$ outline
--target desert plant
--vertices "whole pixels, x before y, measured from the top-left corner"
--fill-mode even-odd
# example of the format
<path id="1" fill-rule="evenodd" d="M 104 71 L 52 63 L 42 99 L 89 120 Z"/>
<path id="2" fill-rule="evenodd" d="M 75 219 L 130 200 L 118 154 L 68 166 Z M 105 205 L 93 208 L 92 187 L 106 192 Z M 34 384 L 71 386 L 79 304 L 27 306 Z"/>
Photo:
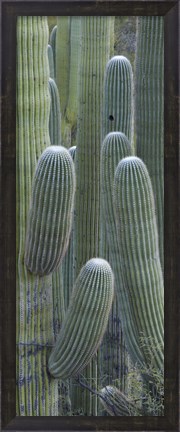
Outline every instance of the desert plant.
<path id="1" fill-rule="evenodd" d="M 55 377 L 59 377 L 65 379 L 79 374 L 90 361 L 96 352 L 100 344 L 106 328 L 109 314 L 112 304 L 114 292 L 113 281 L 113 274 L 109 264 L 104 259 L 95 258 L 88 261 L 83 267 L 76 281 L 73 291 L 68 309 L 66 313 L 65 319 L 55 346 L 50 356 L 48 363 L 48 367 L 51 374 Z"/>

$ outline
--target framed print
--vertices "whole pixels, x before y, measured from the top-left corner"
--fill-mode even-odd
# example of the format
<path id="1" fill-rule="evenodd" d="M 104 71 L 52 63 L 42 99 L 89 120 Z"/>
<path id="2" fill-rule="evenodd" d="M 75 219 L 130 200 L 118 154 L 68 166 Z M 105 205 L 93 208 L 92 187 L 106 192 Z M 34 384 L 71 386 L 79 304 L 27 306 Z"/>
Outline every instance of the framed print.
<path id="1" fill-rule="evenodd" d="M 179 431 L 179 366 L 178 337 L 179 215 L 178 210 L 179 188 L 178 179 L 179 169 L 178 124 L 179 104 L 178 70 L 179 50 L 179 1 L 97 1 L 71 0 L 50 2 L 3 0 L 1 11 L 2 35 L 1 53 L 2 65 L 1 83 L 2 136 L 1 145 L 1 355 L 1 430 L 56 430 Z"/>

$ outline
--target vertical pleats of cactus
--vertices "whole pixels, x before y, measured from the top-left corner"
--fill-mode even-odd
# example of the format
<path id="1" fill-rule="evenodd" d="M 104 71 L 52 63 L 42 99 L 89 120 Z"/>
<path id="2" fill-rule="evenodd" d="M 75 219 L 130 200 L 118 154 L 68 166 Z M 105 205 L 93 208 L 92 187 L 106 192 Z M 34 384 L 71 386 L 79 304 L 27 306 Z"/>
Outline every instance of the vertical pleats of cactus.
<path id="1" fill-rule="evenodd" d="M 69 304 L 69 302 L 72 290 L 74 283 L 73 272 L 74 274 L 74 268 L 73 247 L 74 227 L 74 215 L 73 217 L 72 228 L 68 249 L 62 263 L 63 280 L 64 290 L 64 294 L 65 310 L 66 310 Z M 73 146 L 68 150 L 74 162 L 75 162 L 75 160 L 76 146 Z"/>
<path id="2" fill-rule="evenodd" d="M 164 268 L 164 18 L 156 16 L 152 17 L 138 17 L 136 64 L 136 91 L 135 104 L 137 156 L 143 160 L 147 167 L 152 183 L 157 213 L 157 217 L 159 240 L 159 246 L 162 269 Z"/>
<path id="3" fill-rule="evenodd" d="M 61 16 L 57 18 L 56 44 L 56 81 L 60 97 L 61 108 L 62 116 L 64 119 L 65 112 L 67 105 L 68 101 L 69 81 L 69 75 L 70 71 L 69 68 L 70 46 L 70 16 Z"/>
<path id="4" fill-rule="evenodd" d="M 127 58 L 123 56 L 113 56 L 108 62 L 106 67 L 105 76 L 105 96 L 103 124 L 104 138 L 106 134 L 112 131 L 119 131 L 124 133 L 127 137 L 131 144 L 132 132 L 132 108 L 133 86 L 133 76 L 131 64 Z"/>
<path id="5" fill-rule="evenodd" d="M 114 177 L 115 171 L 120 160 L 125 157 L 131 155 L 132 151 L 127 137 L 122 132 L 110 132 L 105 138 L 102 146 L 101 155 L 101 191 L 102 213 L 102 220 L 101 225 L 103 228 L 101 238 L 101 246 L 102 256 L 107 259 L 106 252 L 104 246 L 108 247 L 108 259 L 113 271 L 115 279 L 115 300 L 113 303 L 112 311 L 107 334 L 105 335 L 102 354 L 105 369 L 112 382 L 112 379 L 119 379 L 119 384 L 121 389 L 124 390 L 126 385 L 125 378 L 127 371 L 127 353 L 125 347 L 120 320 L 120 309 L 118 306 L 118 301 L 117 292 L 122 283 L 122 278 L 119 266 L 120 254 L 116 226 L 116 217 L 113 202 L 113 193 Z"/>
<path id="6" fill-rule="evenodd" d="M 102 404 L 102 405 L 109 415 L 114 416 L 133 416 L 142 415 L 140 408 L 138 407 L 136 403 L 130 400 L 121 392 L 116 387 L 112 386 L 107 386 L 100 390 L 100 396 L 99 398 Z"/>
<path id="7" fill-rule="evenodd" d="M 70 33 L 70 48 L 69 71 L 69 79 L 68 98 L 66 114 L 68 123 L 70 123 L 71 127 L 75 127 L 77 121 L 78 99 L 78 94 L 79 88 L 78 83 L 80 66 L 81 54 L 81 17 L 75 16 L 71 16 Z"/>
<path id="8" fill-rule="evenodd" d="M 158 238 L 155 210 L 153 191 L 149 175 L 146 167 L 142 160 L 136 157 L 128 157 L 120 161 L 115 173 L 114 192 L 114 203 L 116 214 L 116 219 L 118 230 L 118 237 L 120 254 L 120 264 L 122 272 L 123 283 L 118 290 L 119 302 L 121 306 L 121 313 L 128 350 L 134 361 L 149 368 L 150 364 L 163 372 L 164 316 L 164 293 L 162 272 L 159 255 Z"/>
<path id="9" fill-rule="evenodd" d="M 17 415 L 24 416 L 53 416 L 58 415 L 58 383 L 51 379 L 46 371 L 47 352 L 54 341 L 52 299 L 52 276 L 45 277 L 33 276 L 28 272 L 24 263 L 24 257 L 25 237 L 29 207 L 29 198 L 31 194 L 32 181 L 37 161 L 43 150 L 50 144 L 48 128 L 50 101 L 48 86 L 49 71 L 47 51 L 48 39 L 48 27 L 46 17 L 29 17 L 17 17 L 17 65 L 16 74 L 17 78 L 16 119 L 16 191 L 17 221 L 17 279 L 16 283 L 17 295 L 17 328 L 16 332 L 17 338 L 17 398 L 16 402 L 17 408 Z"/>
<path id="10" fill-rule="evenodd" d="M 58 89 L 56 84 L 54 80 L 50 78 L 49 79 L 49 89 L 51 101 L 50 109 L 49 124 L 49 132 L 51 144 L 52 145 L 56 146 L 61 144 L 61 119 L 60 102 Z"/>
<path id="11" fill-rule="evenodd" d="M 60 146 L 49 146 L 42 154 L 38 162 L 34 178 L 32 193 L 31 205 L 29 215 L 27 231 L 25 255 L 25 262 L 29 270 L 33 273 L 41 275 L 49 274 L 59 266 L 67 250 L 71 230 L 74 200 L 75 186 L 75 173 L 73 161 L 68 150 Z"/>
<path id="12" fill-rule="evenodd" d="M 50 44 L 52 48 L 53 53 L 54 67 L 54 78 L 56 78 L 56 36 L 57 30 L 57 26 L 58 25 L 54 26 L 51 32 L 49 40 Z"/>
<path id="13" fill-rule="evenodd" d="M 113 275 L 110 265 L 103 259 L 95 258 L 88 261 L 83 267 L 76 281 L 73 291 L 68 309 L 57 341 L 55 347 L 50 356 L 48 364 L 50 373 L 55 377 L 60 377 L 64 379 L 78 375 L 90 361 L 96 352 L 100 344 L 106 328 L 114 294 Z"/>

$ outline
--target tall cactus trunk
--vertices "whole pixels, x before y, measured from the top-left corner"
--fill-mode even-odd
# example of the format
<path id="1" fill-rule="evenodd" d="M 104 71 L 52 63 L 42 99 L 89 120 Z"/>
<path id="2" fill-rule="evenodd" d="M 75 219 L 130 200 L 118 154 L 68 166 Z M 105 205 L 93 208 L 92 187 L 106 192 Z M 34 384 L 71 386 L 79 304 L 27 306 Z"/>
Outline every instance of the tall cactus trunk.
<path id="1" fill-rule="evenodd" d="M 29 198 L 31 194 L 32 178 L 34 173 L 37 160 L 44 148 L 50 144 L 49 139 L 48 127 L 50 103 L 48 88 L 49 71 L 47 54 L 48 36 L 48 29 L 46 17 L 18 17 L 17 24 L 17 114 L 16 118 L 17 130 L 16 146 L 17 150 L 17 204 L 18 208 L 17 239 L 17 395 L 17 414 L 26 416 L 39 415 L 58 415 L 58 383 L 49 376 L 46 370 L 47 355 L 49 351 L 48 346 L 54 343 L 52 297 L 52 276 L 39 277 L 31 275 L 27 270 L 24 263 L 25 236 L 27 219 L 29 208 Z"/>
<path id="2" fill-rule="evenodd" d="M 84 263 L 93 257 L 98 256 L 99 252 L 100 222 L 100 153 L 102 141 L 102 132 L 101 128 L 102 120 L 102 106 L 104 75 L 105 66 L 109 58 L 110 46 L 110 31 L 111 27 L 109 17 L 82 17 L 82 58 L 80 72 L 80 85 L 77 133 L 76 164 L 77 184 L 75 203 L 75 230 L 74 245 L 75 267 L 75 276 L 77 276 Z M 97 383 L 97 368 L 94 360 L 92 361 L 90 375 L 87 374 L 90 384 L 92 384 L 92 377 Z M 94 405 L 90 411 L 87 407 L 86 415 L 97 415 L 97 401 L 94 397 Z M 90 395 L 85 391 L 80 403 L 90 399 Z"/>
<path id="3" fill-rule="evenodd" d="M 164 45 L 163 26 L 164 24 L 163 17 L 147 17 L 138 17 L 137 38 L 136 67 L 136 96 L 135 100 L 136 130 L 136 137 L 137 155 L 146 163 L 152 183 L 157 213 L 157 218 L 159 238 L 159 246 L 162 269 L 164 268 L 164 175 L 164 124 L 163 113 L 164 109 L 163 105 L 164 85 Z"/>

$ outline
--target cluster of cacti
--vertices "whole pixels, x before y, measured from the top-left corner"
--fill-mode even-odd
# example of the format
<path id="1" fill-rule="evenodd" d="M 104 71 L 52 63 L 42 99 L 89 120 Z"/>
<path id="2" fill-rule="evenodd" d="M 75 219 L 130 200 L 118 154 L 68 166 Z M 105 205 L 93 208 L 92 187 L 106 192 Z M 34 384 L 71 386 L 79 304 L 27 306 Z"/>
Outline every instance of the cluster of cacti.
<path id="1" fill-rule="evenodd" d="M 139 20 L 137 43 L 137 59 L 136 137 L 133 132 L 133 73 L 129 60 L 121 55 L 113 56 L 114 36 L 114 17 L 102 16 L 70 17 L 57 17 L 57 25 L 52 30 L 48 44 L 48 29 L 46 17 L 19 17 L 17 27 L 17 214 L 18 221 L 17 234 L 17 316 L 17 412 L 21 415 L 78 415 L 81 410 L 86 415 L 101 415 L 102 410 L 101 403 L 108 414 L 114 416 L 143 415 L 141 402 L 136 403 L 128 393 L 127 374 L 130 360 L 139 369 L 145 384 L 151 382 L 152 388 L 158 391 L 151 367 L 163 374 L 163 307 L 164 303 L 163 280 L 159 254 L 159 241 L 163 243 L 161 232 L 159 240 L 156 219 L 156 202 L 160 203 L 160 195 L 154 199 L 149 173 L 143 161 L 133 154 L 144 146 L 144 162 L 150 158 L 144 144 L 150 127 L 154 127 L 153 104 L 158 92 L 162 66 L 162 39 L 156 46 L 160 57 L 157 69 L 157 86 L 153 87 L 154 62 L 146 60 L 147 47 L 145 41 L 144 17 Z M 147 77 L 149 96 L 139 89 L 145 69 L 143 84 Z M 152 150 L 152 166 L 157 166 L 158 150 Z M 156 17 L 149 17 L 147 33 L 153 25 L 156 30 Z M 158 101 L 157 110 L 161 120 L 159 132 L 162 126 L 162 101 Z M 157 27 L 162 35 L 162 20 L 157 17 Z M 138 114 L 139 105 L 149 119 Z M 77 145 L 67 150 L 73 140 Z M 146 118 L 149 123 L 146 131 Z"/>

